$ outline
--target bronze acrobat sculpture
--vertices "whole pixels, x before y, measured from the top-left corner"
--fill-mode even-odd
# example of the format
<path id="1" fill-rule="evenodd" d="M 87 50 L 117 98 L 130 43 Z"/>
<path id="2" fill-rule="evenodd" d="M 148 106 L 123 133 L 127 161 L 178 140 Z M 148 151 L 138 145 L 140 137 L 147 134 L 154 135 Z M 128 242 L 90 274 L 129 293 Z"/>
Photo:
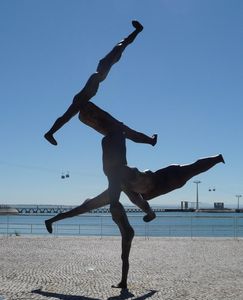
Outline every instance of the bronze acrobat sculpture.
<path id="1" fill-rule="evenodd" d="M 153 172 L 149 170 L 141 171 L 134 167 L 124 166 L 122 172 L 122 191 L 128 196 L 130 200 L 142 210 L 147 213 L 146 207 L 142 205 L 145 202 L 140 202 L 141 198 L 146 202 L 155 198 L 156 197 L 166 194 L 185 185 L 191 178 L 207 171 L 219 163 L 225 163 L 223 156 L 220 154 L 210 157 L 202 158 L 193 163 L 184 165 L 172 165 Z M 110 204 L 109 194 L 108 189 L 97 196 L 93 198 L 88 198 L 80 205 L 69 211 L 62 213 L 60 213 L 46 221 L 46 226 L 49 233 L 52 233 L 52 223 L 86 213 L 92 210 L 97 209 Z"/>
<path id="2" fill-rule="evenodd" d="M 103 155 L 103 169 L 108 179 L 109 184 L 108 189 L 110 204 L 110 210 L 114 221 L 119 227 L 122 237 L 122 258 L 123 262 L 122 273 L 122 279 L 120 283 L 117 287 L 122 288 L 126 287 L 127 283 L 127 277 L 129 265 L 129 255 L 131 244 L 134 234 L 133 228 L 130 225 L 125 211 L 122 205 L 119 201 L 121 190 L 121 172 L 126 163 L 126 154 L 125 139 L 127 138 L 139 143 L 147 143 L 154 146 L 157 141 L 157 134 L 150 137 L 144 134 L 131 129 L 89 101 L 97 92 L 100 82 L 104 80 L 113 64 L 117 62 L 120 58 L 122 53 L 128 44 L 132 42 L 143 27 L 138 21 L 131 22 L 136 29 L 128 37 L 115 46 L 109 54 L 99 62 L 96 73 L 92 74 L 85 86 L 74 98 L 73 102 L 63 116 L 58 118 L 50 130 L 45 134 L 45 138 L 53 145 L 57 145 L 56 139 L 52 135 L 75 115 L 79 112 L 79 119 L 84 123 L 90 126 L 105 136 L 102 141 Z M 142 198 L 139 202 L 144 202 L 143 204 L 147 209 L 147 221 L 152 220 L 155 216 L 149 205 Z M 45 223 L 49 232 L 51 231 L 48 220 Z"/>
<path id="3" fill-rule="evenodd" d="M 135 29 L 130 35 L 118 43 L 104 58 L 99 61 L 96 72 L 91 75 L 86 83 L 84 87 L 78 94 L 74 96 L 72 103 L 64 114 L 55 121 L 53 125 L 49 131 L 45 133 L 44 137 L 53 145 L 57 145 L 57 141 L 55 139 L 53 135 L 57 131 L 66 123 L 73 117 L 80 112 L 82 113 L 83 110 L 89 110 L 93 106 L 91 105 L 86 106 L 90 99 L 95 96 L 98 90 L 100 82 L 102 82 L 107 76 L 111 68 L 115 63 L 119 61 L 123 52 L 128 45 L 132 43 L 138 34 L 143 30 L 143 26 L 139 22 L 135 20 L 131 22 Z M 156 137 L 154 136 L 151 138 L 147 136 L 143 135 L 142 137 L 140 134 L 140 142 L 144 143 L 148 143 L 152 145 L 156 144 Z"/>
<path id="4" fill-rule="evenodd" d="M 50 130 L 45 134 L 45 138 L 54 145 L 58 144 L 52 135 L 79 112 L 79 117 L 80 121 L 93 128 L 105 136 L 102 140 L 103 160 L 103 170 L 108 179 L 108 189 L 93 199 L 88 199 L 81 205 L 67 212 L 59 214 L 45 221 L 46 227 L 49 233 L 52 233 L 52 224 L 57 221 L 78 215 L 103 206 L 109 204 L 113 220 L 118 225 L 122 238 L 122 278 L 120 283 L 113 287 L 123 288 L 127 288 L 127 278 L 129 266 L 129 256 L 132 240 L 134 235 L 134 231 L 129 222 L 123 206 L 119 201 L 121 191 L 124 191 L 132 202 L 142 209 L 146 214 L 144 218 L 146 222 L 151 221 L 155 216 L 147 201 L 153 198 L 171 191 L 184 185 L 189 179 L 198 174 L 206 171 L 218 163 L 224 162 L 222 155 L 201 159 L 192 164 L 183 166 L 170 166 L 154 172 L 149 171 L 141 172 L 138 169 L 127 166 L 125 140 L 127 138 L 139 143 L 144 143 L 155 145 L 157 141 L 157 135 L 149 137 L 128 127 L 94 104 L 89 101 L 96 93 L 99 87 L 99 83 L 105 79 L 112 65 L 118 61 L 127 45 L 131 43 L 143 28 L 139 22 L 133 21 L 135 31 L 116 46 L 113 49 L 105 58 L 101 60 L 97 68 L 97 72 L 91 75 L 85 86 L 74 98 L 73 102 L 66 112 L 62 117 L 58 118 Z"/>

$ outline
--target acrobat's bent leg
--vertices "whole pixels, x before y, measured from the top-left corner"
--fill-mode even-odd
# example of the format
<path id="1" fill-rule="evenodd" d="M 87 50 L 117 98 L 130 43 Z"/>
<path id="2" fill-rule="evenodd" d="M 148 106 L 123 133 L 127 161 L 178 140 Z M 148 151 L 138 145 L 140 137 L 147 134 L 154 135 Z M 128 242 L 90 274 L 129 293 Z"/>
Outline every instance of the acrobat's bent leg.
<path id="1" fill-rule="evenodd" d="M 102 82 L 106 78 L 111 68 L 115 63 L 119 61 L 123 52 L 128 45 L 132 43 L 138 34 L 143 30 L 143 26 L 137 21 L 132 21 L 132 25 L 134 26 L 135 30 L 127 37 L 121 41 L 113 48 L 111 52 L 110 52 L 102 59 L 101 59 L 96 70 L 99 74 Z"/>
<path id="2" fill-rule="evenodd" d="M 109 204 L 110 202 L 108 192 L 108 190 L 107 190 L 95 197 L 94 198 L 85 200 L 82 205 L 79 206 L 66 212 L 57 214 L 57 215 L 45 221 L 46 228 L 49 233 L 52 233 L 52 225 L 53 223 L 64 219 L 73 217 L 82 214 L 89 212 L 91 210 L 99 208 Z"/>
<path id="3" fill-rule="evenodd" d="M 143 219 L 145 222 L 149 222 L 156 218 L 156 215 L 152 209 L 147 201 L 143 199 L 141 195 L 135 192 L 127 190 L 128 189 L 123 189 L 124 193 L 129 197 L 130 201 L 138 207 L 144 212 L 147 214 L 143 217 Z"/>
<path id="4" fill-rule="evenodd" d="M 120 202 L 118 202 L 111 205 L 111 211 L 113 220 L 117 225 L 119 228 L 122 238 L 122 253 L 121 257 L 122 261 L 122 277 L 120 282 L 118 285 L 114 285 L 111 287 L 118 288 L 123 288 L 123 289 L 127 288 L 127 279 L 129 268 L 129 257 L 131 246 L 132 240 L 134 236 L 134 231 L 129 222 L 124 208 Z"/>

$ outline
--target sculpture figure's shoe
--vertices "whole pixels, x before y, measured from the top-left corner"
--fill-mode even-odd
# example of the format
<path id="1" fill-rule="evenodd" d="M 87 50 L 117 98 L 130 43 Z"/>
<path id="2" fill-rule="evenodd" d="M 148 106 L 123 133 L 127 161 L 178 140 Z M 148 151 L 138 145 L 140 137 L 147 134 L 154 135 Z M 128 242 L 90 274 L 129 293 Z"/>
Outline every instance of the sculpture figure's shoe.
<path id="1" fill-rule="evenodd" d="M 120 282 L 120 283 L 116 285 L 113 285 L 110 287 L 115 288 L 127 289 L 127 284 L 125 283 Z"/>
<path id="2" fill-rule="evenodd" d="M 52 134 L 48 133 L 47 132 L 44 136 L 46 140 L 52 144 L 53 145 L 57 145 L 57 141 L 55 139 Z"/>
<path id="3" fill-rule="evenodd" d="M 143 30 L 143 26 L 141 25 L 142 24 L 137 21 L 137 20 L 133 20 L 132 23 L 133 27 L 138 31 L 141 32 Z"/>
<path id="4" fill-rule="evenodd" d="M 152 212 L 148 214 L 143 217 L 144 222 L 149 222 L 156 218 L 156 214 L 153 212 Z"/>

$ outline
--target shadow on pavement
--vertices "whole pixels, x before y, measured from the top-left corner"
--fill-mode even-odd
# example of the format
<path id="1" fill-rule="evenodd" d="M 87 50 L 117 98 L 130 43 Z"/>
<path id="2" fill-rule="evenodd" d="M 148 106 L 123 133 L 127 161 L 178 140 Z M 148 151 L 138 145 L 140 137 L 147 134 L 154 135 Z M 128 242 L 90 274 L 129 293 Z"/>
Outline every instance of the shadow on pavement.
<path id="1" fill-rule="evenodd" d="M 128 289 L 123 289 L 124 290 L 121 290 L 120 294 L 121 295 L 110 297 L 106 300 L 114 300 L 119 299 L 124 300 L 129 298 L 132 298 L 132 299 L 133 300 L 144 300 L 148 298 L 149 298 L 154 295 L 157 291 L 153 290 L 152 290 L 149 292 L 141 296 L 133 298 L 134 296 L 132 293 L 130 293 Z"/>
<path id="2" fill-rule="evenodd" d="M 53 292 L 49 292 L 43 291 L 40 289 L 36 289 L 38 290 L 34 290 L 30 293 L 38 294 L 47 297 L 51 297 L 56 298 L 62 300 L 103 300 L 98 298 L 94 298 L 78 295 L 67 295 Z M 132 298 L 132 300 L 144 300 L 154 295 L 157 291 L 152 290 L 149 292 L 141 296 L 134 298 L 133 299 L 134 295 L 131 293 L 130 293 L 128 289 L 123 289 L 122 291 L 121 289 L 120 295 L 114 296 L 107 298 L 107 300 L 114 300 L 119 299 L 124 300 L 130 298 Z"/>
<path id="3" fill-rule="evenodd" d="M 40 289 L 36 290 L 33 290 L 32 293 L 41 295 L 46 297 L 55 298 L 63 300 L 100 300 L 102 299 L 88 297 L 75 295 L 68 295 L 52 292 L 43 291 Z"/>

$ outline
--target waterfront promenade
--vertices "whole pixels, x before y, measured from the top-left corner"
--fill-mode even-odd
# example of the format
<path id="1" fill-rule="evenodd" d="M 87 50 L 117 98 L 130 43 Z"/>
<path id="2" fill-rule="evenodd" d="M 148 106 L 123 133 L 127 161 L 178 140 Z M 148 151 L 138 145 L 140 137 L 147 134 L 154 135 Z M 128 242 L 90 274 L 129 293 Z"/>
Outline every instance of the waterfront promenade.
<path id="1" fill-rule="evenodd" d="M 0 300 L 27 300 L 31 299 L 42 300 L 46 299 L 51 300 L 59 299 L 66 300 L 98 300 L 131 299 L 192 300 L 243 300 L 243 239 L 209 238 L 152 238 L 148 239 L 135 237 L 131 252 L 130 267 L 128 282 L 128 291 L 122 292 L 118 289 L 112 289 L 111 285 L 119 282 L 121 273 L 120 246 L 120 237 L 105 237 L 101 239 L 97 237 L 23 237 L 2 237 L 0 239 Z"/>

